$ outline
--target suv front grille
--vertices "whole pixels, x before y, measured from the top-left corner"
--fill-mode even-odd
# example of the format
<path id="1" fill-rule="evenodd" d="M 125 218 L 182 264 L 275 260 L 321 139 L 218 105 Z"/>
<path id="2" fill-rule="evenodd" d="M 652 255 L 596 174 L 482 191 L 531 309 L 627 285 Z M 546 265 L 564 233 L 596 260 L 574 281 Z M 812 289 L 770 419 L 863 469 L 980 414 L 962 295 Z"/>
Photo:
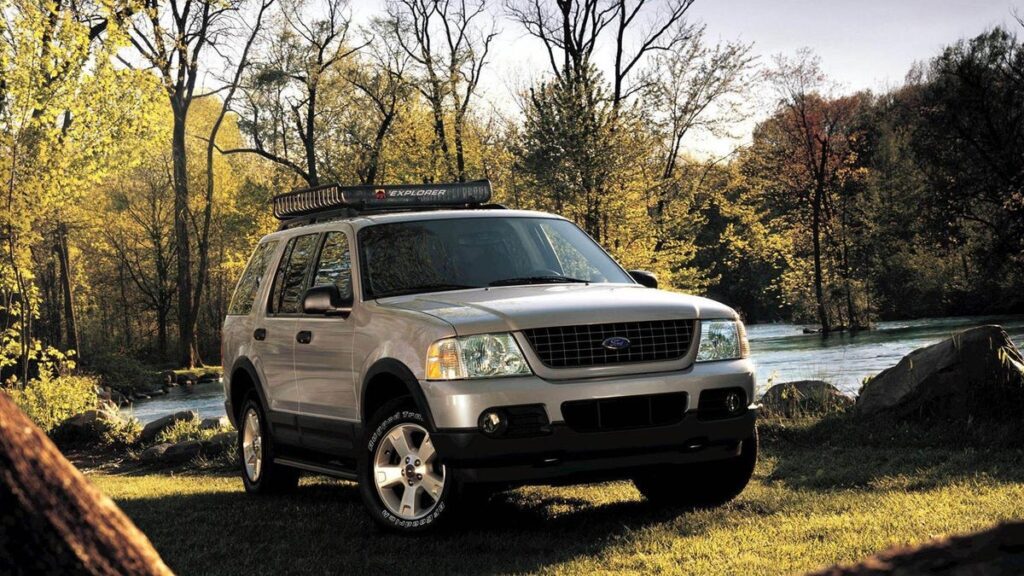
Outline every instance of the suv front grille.
<path id="1" fill-rule="evenodd" d="M 608 365 L 612 364 L 676 360 L 685 356 L 691 345 L 694 320 L 659 320 L 658 321 L 628 322 L 527 329 L 523 331 L 534 351 L 544 365 L 551 368 L 569 368 Z M 628 339 L 630 345 L 622 349 L 611 349 L 605 346 L 606 340 L 615 337 Z"/>

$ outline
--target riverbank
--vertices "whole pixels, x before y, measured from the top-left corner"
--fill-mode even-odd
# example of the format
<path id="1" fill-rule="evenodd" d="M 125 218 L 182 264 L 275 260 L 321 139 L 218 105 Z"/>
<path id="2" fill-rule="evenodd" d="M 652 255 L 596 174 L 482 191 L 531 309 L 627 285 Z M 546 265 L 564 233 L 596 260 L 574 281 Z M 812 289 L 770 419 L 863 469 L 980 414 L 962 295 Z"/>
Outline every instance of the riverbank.
<path id="1" fill-rule="evenodd" d="M 957 317 L 902 321 L 879 322 L 873 331 L 854 334 L 836 334 L 825 340 L 820 335 L 803 335 L 803 324 L 762 324 L 748 326 L 752 355 L 756 368 L 759 391 L 762 392 L 775 383 L 803 380 L 822 380 L 834 385 L 847 395 L 855 396 L 864 380 L 895 364 L 905 355 L 916 349 L 940 341 L 965 328 L 986 324 L 1001 324 L 1018 345 L 1024 341 L 1024 316 L 988 316 L 984 317 Z M 218 417 L 224 414 L 223 389 L 220 383 L 214 382 L 170 388 L 165 395 L 137 402 L 121 411 L 126 416 L 135 417 L 145 424 L 167 414 L 185 410 L 194 410 L 203 418 Z"/>
<path id="2" fill-rule="evenodd" d="M 377 532 L 367 517 L 353 483 L 307 476 L 295 494 L 265 498 L 247 496 L 235 472 L 215 466 L 201 472 L 189 467 L 158 470 L 84 464 L 93 483 L 113 498 L 148 536 L 171 568 L 179 574 L 377 573 L 524 574 L 587 574 L 598 572 L 717 574 L 727 573 L 762 574 L 797 573 L 836 563 L 849 563 L 893 545 L 912 545 L 943 535 L 976 531 L 1000 521 L 1024 517 L 1024 454 L 1019 450 L 990 450 L 924 440 L 930 436 L 913 430 L 858 434 L 845 415 L 816 420 L 762 422 L 761 458 L 753 482 L 737 500 L 720 509 L 682 513 L 651 508 L 628 482 L 562 488 L 531 487 L 500 494 L 468 518 L 440 534 L 410 539 Z"/>

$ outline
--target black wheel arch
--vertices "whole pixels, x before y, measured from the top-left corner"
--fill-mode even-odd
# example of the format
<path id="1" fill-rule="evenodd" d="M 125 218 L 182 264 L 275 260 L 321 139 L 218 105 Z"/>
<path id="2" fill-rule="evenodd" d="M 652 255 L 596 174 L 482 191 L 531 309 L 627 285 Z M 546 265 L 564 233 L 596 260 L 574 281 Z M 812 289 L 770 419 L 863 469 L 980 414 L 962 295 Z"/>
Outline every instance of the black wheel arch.
<path id="1" fill-rule="evenodd" d="M 426 397 L 418 380 L 409 367 L 399 360 L 392 358 L 384 358 L 375 362 L 365 374 L 361 385 L 360 404 L 361 420 L 365 423 L 373 416 L 370 412 L 394 397 L 394 394 L 385 394 L 382 401 L 373 394 L 372 388 L 381 384 L 382 381 L 401 383 L 408 395 L 412 397 L 431 430 L 436 430 Z M 398 389 L 388 389 L 394 393 Z"/>
<path id="2" fill-rule="evenodd" d="M 252 362 L 247 357 L 239 357 L 232 366 L 228 388 L 226 396 L 227 415 L 233 426 L 237 427 L 237 411 L 244 400 L 247 389 L 251 388 L 255 390 L 264 409 L 268 410 L 269 406 L 262 383 Z M 242 376 L 247 380 L 244 385 L 239 383 L 237 376 Z"/>

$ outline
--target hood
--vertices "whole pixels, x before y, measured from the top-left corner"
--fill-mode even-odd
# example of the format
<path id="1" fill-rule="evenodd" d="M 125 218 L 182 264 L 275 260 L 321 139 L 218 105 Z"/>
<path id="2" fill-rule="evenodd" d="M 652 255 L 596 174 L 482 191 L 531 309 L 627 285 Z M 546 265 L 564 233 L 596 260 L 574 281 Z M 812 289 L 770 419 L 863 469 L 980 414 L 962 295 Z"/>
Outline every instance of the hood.
<path id="1" fill-rule="evenodd" d="M 491 332 L 514 331 L 539 327 L 671 319 L 733 318 L 737 315 L 731 308 L 707 298 L 646 288 L 636 285 L 599 284 L 595 285 L 573 284 L 558 284 L 483 288 L 387 298 L 376 301 L 382 306 L 422 312 L 450 322 L 461 335 Z"/>

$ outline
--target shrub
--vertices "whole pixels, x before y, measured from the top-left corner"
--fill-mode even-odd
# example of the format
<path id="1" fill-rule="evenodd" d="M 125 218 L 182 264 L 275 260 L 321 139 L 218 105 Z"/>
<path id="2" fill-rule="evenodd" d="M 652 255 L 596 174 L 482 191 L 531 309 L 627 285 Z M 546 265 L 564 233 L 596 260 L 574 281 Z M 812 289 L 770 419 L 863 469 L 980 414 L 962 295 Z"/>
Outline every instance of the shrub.
<path id="1" fill-rule="evenodd" d="M 137 440 L 142 428 L 138 419 L 133 417 L 124 418 L 116 407 L 106 404 L 102 409 L 101 417 L 98 421 L 100 433 L 100 440 L 103 445 L 119 448 L 126 448 L 133 445 Z"/>
<path id="2" fill-rule="evenodd" d="M 194 440 L 205 441 L 224 431 L 223 429 L 210 429 L 204 430 L 200 428 L 201 420 L 197 414 L 194 418 L 185 420 L 179 420 L 159 433 L 156 440 L 155 444 L 166 443 L 177 443 Z"/>
<path id="3" fill-rule="evenodd" d="M 97 403 L 96 390 L 98 383 L 94 377 L 75 375 L 53 376 L 50 370 L 41 370 L 38 377 L 30 381 L 24 387 L 8 389 L 8 393 L 23 412 L 44 431 L 49 433 L 66 419 L 96 407 Z"/>
<path id="4" fill-rule="evenodd" d="M 148 391 L 160 386 L 161 381 L 158 372 L 151 366 L 131 357 L 111 354 L 103 354 L 90 358 L 86 369 L 99 377 L 103 384 L 126 395 L 136 391 Z"/>

